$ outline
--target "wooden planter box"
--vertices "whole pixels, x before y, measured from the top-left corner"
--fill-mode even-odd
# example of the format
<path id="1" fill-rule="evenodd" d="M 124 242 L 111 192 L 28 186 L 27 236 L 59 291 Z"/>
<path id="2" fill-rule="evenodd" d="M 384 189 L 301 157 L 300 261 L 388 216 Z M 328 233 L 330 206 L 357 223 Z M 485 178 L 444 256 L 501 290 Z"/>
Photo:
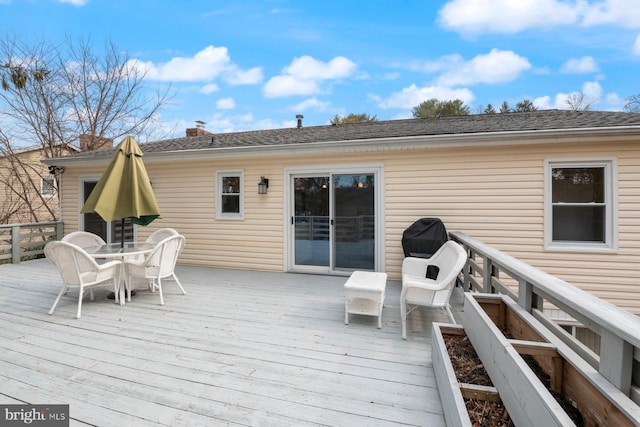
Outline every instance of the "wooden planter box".
<path id="1" fill-rule="evenodd" d="M 432 337 L 432 360 L 439 393 L 447 426 L 452 427 L 472 427 L 471 421 L 463 398 L 472 398 L 486 400 L 499 400 L 498 392 L 495 387 L 478 386 L 459 383 L 449 357 L 443 335 L 465 335 L 463 327 L 458 325 L 434 323 Z"/>
<path id="2" fill-rule="evenodd" d="M 465 294 L 464 313 L 465 330 L 490 376 L 515 424 L 519 426 L 571 426 L 575 424 L 521 356 L 527 354 L 532 356 L 543 371 L 550 376 L 550 389 L 566 398 L 580 412 L 585 426 L 627 426 L 640 425 L 640 408 L 629 398 L 618 390 L 595 369 L 581 358 L 538 321 L 510 298 L 502 295 L 482 294 Z"/>

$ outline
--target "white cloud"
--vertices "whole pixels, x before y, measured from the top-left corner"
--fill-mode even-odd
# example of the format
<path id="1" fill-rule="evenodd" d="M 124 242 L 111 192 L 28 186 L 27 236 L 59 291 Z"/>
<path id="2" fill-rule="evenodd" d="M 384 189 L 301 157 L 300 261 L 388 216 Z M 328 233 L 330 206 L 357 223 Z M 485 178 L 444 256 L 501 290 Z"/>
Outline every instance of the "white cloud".
<path id="1" fill-rule="evenodd" d="M 218 91 L 219 90 L 219 86 L 217 84 L 213 83 L 209 84 L 208 84 L 202 87 L 199 92 L 207 95 Z"/>
<path id="2" fill-rule="evenodd" d="M 576 58 L 568 60 L 561 68 L 561 72 L 569 74 L 582 74 L 591 73 L 599 71 L 599 67 L 597 63 L 593 57 L 589 56 L 585 56 L 581 58 Z"/>
<path id="3" fill-rule="evenodd" d="M 598 82 L 585 82 L 582 86 L 581 91 L 577 92 L 565 93 L 560 92 L 555 95 L 553 99 L 549 96 L 543 96 L 533 100 L 534 105 L 540 109 L 557 109 L 566 110 L 570 108 L 570 107 L 567 101 L 570 97 L 575 97 L 579 96 L 580 92 L 585 96 L 585 102 L 591 105 L 591 109 L 599 109 L 598 107 L 603 97 L 603 89 Z M 610 94 L 605 96 L 605 102 L 609 107 L 610 110 L 618 96 L 615 94 Z"/>
<path id="4" fill-rule="evenodd" d="M 453 89 L 448 87 L 438 86 L 417 87 L 415 84 L 413 84 L 399 92 L 392 93 L 388 98 L 379 100 L 378 106 L 385 109 L 396 108 L 412 108 L 429 99 L 450 100 L 459 99 L 465 102 L 468 106 L 475 98 L 472 92 L 467 88 Z"/>
<path id="5" fill-rule="evenodd" d="M 632 47 L 632 53 L 635 55 L 640 56 L 640 35 L 638 35 Z"/>
<path id="6" fill-rule="evenodd" d="M 551 28 L 561 26 L 572 26 L 577 25 L 585 27 L 600 25 L 609 25 L 632 28 L 640 28 L 640 2 L 625 0 L 603 0 L 599 2 L 551 0 L 451 0 L 440 9 L 438 20 L 443 27 L 462 33 L 469 33 L 474 34 L 487 32 L 494 33 L 514 33 L 534 28 Z"/>
<path id="7" fill-rule="evenodd" d="M 71 4 L 75 6 L 83 6 L 88 3 L 88 0 L 59 0 L 61 4 L 62 3 L 66 3 Z"/>
<path id="8" fill-rule="evenodd" d="M 232 84 L 252 84 L 259 83 L 262 79 L 262 69 L 257 67 L 246 71 L 241 69 L 236 65 L 232 63 L 226 47 L 216 47 L 211 45 L 198 52 L 192 57 L 174 57 L 169 62 L 155 64 L 151 62 L 143 62 L 135 59 L 131 63 L 147 71 L 147 78 L 154 80 L 178 82 L 206 82 L 221 77 L 226 81 Z"/>
<path id="9" fill-rule="evenodd" d="M 247 85 L 260 83 L 263 79 L 262 67 L 256 67 L 245 71 L 237 69 L 237 67 L 233 67 L 225 78 L 227 82 L 233 85 Z"/>
<path id="10" fill-rule="evenodd" d="M 556 0 L 451 0 L 438 11 L 440 25 L 444 27 L 456 31 L 466 33 L 492 32 L 503 33 L 515 33 L 528 28 L 537 27 L 547 28 L 559 25 L 566 25 L 575 24 L 578 19 L 578 12 L 575 7 Z"/>
<path id="11" fill-rule="evenodd" d="M 497 49 L 493 49 L 488 54 L 478 55 L 469 61 L 465 62 L 461 57 L 454 61 L 451 56 L 447 57 L 443 66 L 448 68 L 438 80 L 439 84 L 445 86 L 465 85 L 483 83 L 493 84 L 509 82 L 514 80 L 519 77 L 521 73 L 532 67 L 527 59 L 518 55 L 512 51 L 502 51 Z"/>
<path id="12" fill-rule="evenodd" d="M 308 110 L 312 110 L 316 112 L 323 112 L 327 110 L 331 103 L 327 101 L 321 101 L 314 97 L 303 101 L 295 105 L 291 106 L 290 110 L 296 112 L 303 112 Z"/>
<path id="13" fill-rule="evenodd" d="M 236 115 L 227 115 L 217 112 L 210 116 L 205 118 L 207 130 L 213 133 L 223 133 L 234 132 L 240 130 L 255 130 L 276 129 L 286 127 L 295 127 L 295 121 L 287 121 L 279 122 L 269 119 L 256 119 L 252 113 Z"/>
<path id="14" fill-rule="evenodd" d="M 229 97 L 230 98 L 225 98 L 219 99 L 216 103 L 216 108 L 225 110 L 234 109 L 236 105 L 234 99 Z"/>
<path id="15" fill-rule="evenodd" d="M 263 89 L 265 96 L 270 98 L 277 97 L 283 97 L 293 95 L 309 95 L 319 93 L 321 89 L 320 83 L 329 80 L 339 80 L 353 75 L 357 68 L 356 64 L 344 57 L 336 57 L 328 62 L 319 61 L 309 56 L 304 56 L 299 58 L 295 58 L 290 65 L 284 68 L 281 74 L 270 79 L 265 85 Z"/>
<path id="16" fill-rule="evenodd" d="M 192 57 L 174 57 L 168 62 L 157 65 L 147 62 L 148 68 L 148 78 L 156 80 L 169 81 L 208 81 L 214 79 L 231 66 L 227 48 L 220 47 L 209 46 L 197 53 Z"/>
<path id="17" fill-rule="evenodd" d="M 603 93 L 603 89 L 598 82 L 585 82 L 582 87 L 582 93 L 589 98 L 597 101 L 601 98 Z"/>
<path id="18" fill-rule="evenodd" d="M 292 95 L 311 95 L 319 92 L 319 88 L 315 81 L 299 80 L 292 76 L 277 76 L 270 79 L 263 88 L 265 96 L 269 98 L 278 97 L 284 97 Z"/>
<path id="19" fill-rule="evenodd" d="M 630 28 L 640 28 L 640 2 L 636 1 L 622 0 L 605 0 L 593 4 L 585 5 L 582 22 L 583 26 L 612 25 Z"/>
<path id="20" fill-rule="evenodd" d="M 291 65 L 285 68 L 284 73 L 300 79 L 317 79 L 321 80 L 342 78 L 347 77 L 355 72 L 356 65 L 351 61 L 344 57 L 336 57 L 327 63 L 317 60 L 309 56 L 302 56 L 304 57 L 294 59 Z"/>
<path id="21" fill-rule="evenodd" d="M 627 101 L 623 98 L 620 97 L 617 93 L 613 92 L 614 93 L 608 93 L 604 98 L 604 109 L 612 111 L 622 111 Z"/>

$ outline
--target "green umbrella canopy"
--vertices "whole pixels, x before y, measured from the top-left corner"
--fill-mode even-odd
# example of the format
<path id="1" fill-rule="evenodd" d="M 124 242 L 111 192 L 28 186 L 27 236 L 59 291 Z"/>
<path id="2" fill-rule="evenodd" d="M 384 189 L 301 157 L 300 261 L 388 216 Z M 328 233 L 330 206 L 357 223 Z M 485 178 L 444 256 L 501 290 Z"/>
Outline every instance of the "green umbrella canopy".
<path id="1" fill-rule="evenodd" d="M 106 221 L 111 221 L 130 217 L 133 223 L 145 226 L 161 215 L 152 187 L 142 160 L 143 153 L 133 137 L 127 136 L 119 145 L 110 163 L 83 206 L 81 213 L 96 213 Z"/>

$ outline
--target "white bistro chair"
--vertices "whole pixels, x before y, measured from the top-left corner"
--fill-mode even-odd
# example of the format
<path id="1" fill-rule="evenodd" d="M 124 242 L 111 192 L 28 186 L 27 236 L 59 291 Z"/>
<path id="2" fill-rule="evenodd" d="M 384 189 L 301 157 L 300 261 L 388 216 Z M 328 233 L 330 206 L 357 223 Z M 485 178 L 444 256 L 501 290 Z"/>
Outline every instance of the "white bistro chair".
<path id="1" fill-rule="evenodd" d="M 453 323 L 456 323 L 450 308 L 449 301 L 458 274 L 462 271 L 467 259 L 467 255 L 464 249 L 454 241 L 447 241 L 429 258 L 408 257 L 404 259 L 402 267 L 402 287 L 400 301 L 402 328 L 402 338 L 406 340 L 406 325 L 407 315 L 418 306 L 424 306 L 444 309 Z M 414 306 L 407 310 L 412 305 Z"/>
<path id="2" fill-rule="evenodd" d="M 64 236 L 61 240 L 63 242 L 71 243 L 84 249 L 85 248 L 93 246 L 100 246 L 106 244 L 106 243 L 99 235 L 92 233 L 84 231 L 75 231 Z"/>
<path id="3" fill-rule="evenodd" d="M 52 315 L 62 295 L 72 287 L 79 288 L 78 304 L 76 317 L 80 319 L 82 301 L 85 291 L 89 289 L 90 300 L 94 299 L 93 289 L 97 287 L 111 287 L 117 295 L 121 261 L 113 261 L 98 265 L 93 258 L 78 246 L 63 241 L 51 241 L 44 247 L 45 257 L 57 267 L 62 277 L 63 285 L 56 299 L 48 313 Z"/>
<path id="4" fill-rule="evenodd" d="M 178 257 L 184 246 L 186 240 L 184 236 L 179 235 L 166 238 L 157 244 L 151 253 L 146 254 L 143 260 L 125 260 L 125 269 L 127 277 L 127 285 L 128 297 L 130 299 L 131 285 L 135 279 L 141 279 L 149 283 L 152 291 L 157 290 L 160 296 L 160 304 L 164 305 L 162 282 L 163 279 L 172 279 L 177 283 L 183 294 L 186 294 L 174 271 Z"/>
<path id="5" fill-rule="evenodd" d="M 151 243 L 158 243 L 167 238 L 168 237 L 180 235 L 175 229 L 171 228 L 162 228 L 155 231 L 147 237 L 146 242 Z"/>

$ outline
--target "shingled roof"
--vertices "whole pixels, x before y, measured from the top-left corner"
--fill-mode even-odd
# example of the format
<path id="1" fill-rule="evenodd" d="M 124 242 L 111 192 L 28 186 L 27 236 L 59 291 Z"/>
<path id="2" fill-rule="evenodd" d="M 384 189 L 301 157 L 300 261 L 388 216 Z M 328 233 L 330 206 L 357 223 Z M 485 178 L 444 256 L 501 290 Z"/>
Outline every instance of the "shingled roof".
<path id="1" fill-rule="evenodd" d="M 333 142 L 384 139 L 404 137 L 472 134 L 487 134 L 501 132 L 611 128 L 637 127 L 640 133 L 640 114 L 619 112 L 573 111 L 563 110 L 544 110 L 532 112 L 470 115 L 425 119 L 414 119 L 383 121 L 349 124 L 302 127 L 213 134 L 176 138 L 139 144 L 145 153 L 158 153 L 205 149 L 291 145 L 323 142 Z M 70 158 L 99 158 L 112 155 L 113 149 L 76 154 Z"/>

